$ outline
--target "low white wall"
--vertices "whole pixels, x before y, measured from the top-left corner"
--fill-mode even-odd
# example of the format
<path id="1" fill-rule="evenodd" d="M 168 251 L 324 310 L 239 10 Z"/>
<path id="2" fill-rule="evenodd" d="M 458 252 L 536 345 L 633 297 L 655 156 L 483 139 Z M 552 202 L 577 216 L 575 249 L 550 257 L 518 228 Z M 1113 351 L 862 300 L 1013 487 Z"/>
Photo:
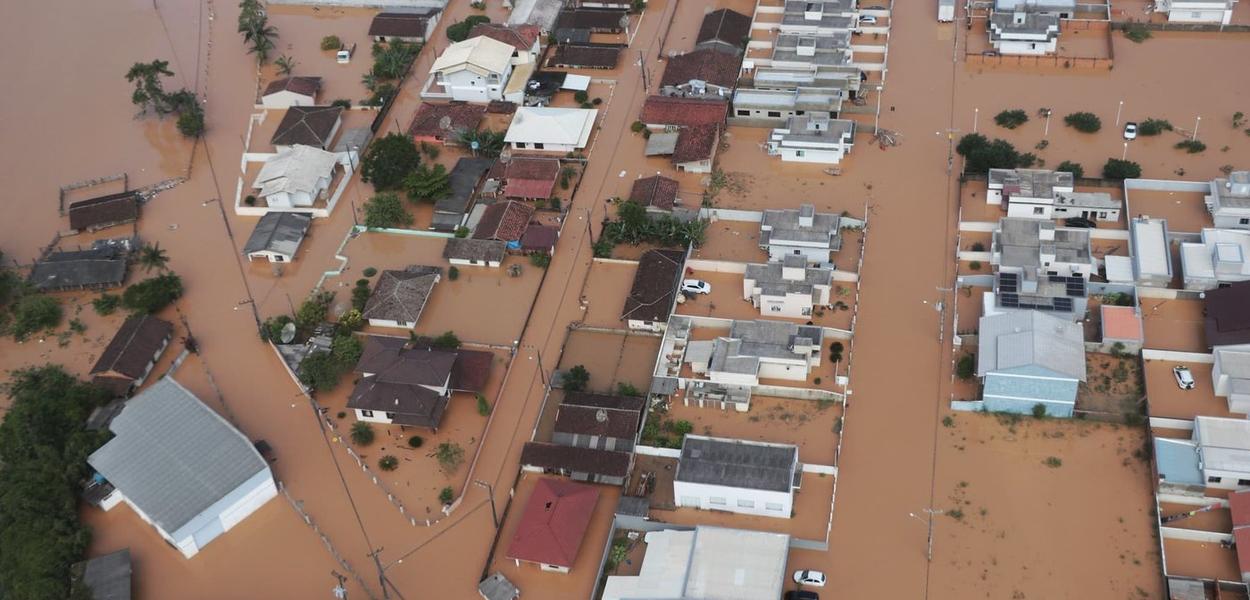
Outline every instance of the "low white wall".
<path id="1" fill-rule="evenodd" d="M 602 258 L 595 257 L 597 258 L 593 258 L 593 262 L 598 263 L 612 264 L 629 265 L 637 266 L 639 261 L 624 259 Z"/>
<path id="2" fill-rule="evenodd" d="M 762 211 L 751 211 L 734 209 L 712 208 L 702 208 L 699 212 L 699 217 L 703 219 L 718 220 L 753 222 L 757 223 L 762 221 L 763 215 Z"/>
<path id="3" fill-rule="evenodd" d="M 1129 240 L 1129 231 L 1126 229 L 1089 229 L 1091 239 Z"/>
<path id="4" fill-rule="evenodd" d="M 634 448 L 635 453 L 648 456 L 653 456 L 671 458 L 680 458 L 681 454 L 681 449 L 662 448 L 639 445 Z"/>
<path id="5" fill-rule="evenodd" d="M 1151 428 L 1170 429 L 1192 431 L 1194 427 L 1194 423 L 1190 420 L 1170 418 L 1160 417 L 1150 417 L 1149 424 Z"/>
<path id="6" fill-rule="evenodd" d="M 1153 287 L 1149 286 L 1138 286 L 1137 291 L 1139 297 L 1161 299 L 1179 299 L 1198 300 L 1203 292 L 1196 290 L 1185 290 Z"/>
<path id="7" fill-rule="evenodd" d="M 807 473 L 823 474 L 836 476 L 838 471 L 837 466 L 827 465 L 812 464 L 802 463 L 802 472 Z"/>
<path id="8" fill-rule="evenodd" d="M 1126 179 L 1124 182 L 1125 191 L 1132 190 L 1173 191 L 1190 192 L 1204 192 L 1209 191 L 1209 182 L 1197 182 L 1173 180 L 1138 179 Z"/>
<path id="9" fill-rule="evenodd" d="M 1161 537 L 1168 539 L 1172 539 L 1194 541 L 1208 543 L 1215 543 L 1232 542 L 1233 536 L 1229 533 L 1225 533 L 1161 526 L 1160 531 Z"/>
<path id="10" fill-rule="evenodd" d="M 1165 360 L 1179 362 L 1186 362 L 1204 364 L 1214 364 L 1214 354 L 1185 352 L 1155 349 L 1147 349 L 1142 349 L 1142 355 L 1143 359 L 1152 360 Z"/>
<path id="11" fill-rule="evenodd" d="M 1158 493 L 1155 498 L 1161 503 L 1179 504 L 1191 506 L 1208 506 L 1214 504 L 1229 505 L 1226 499 L 1192 495 L 1186 495 L 1163 493 Z"/>
<path id="12" fill-rule="evenodd" d="M 958 259 L 961 261 L 973 261 L 990 262 L 993 254 L 989 252 L 965 251 L 958 251 Z"/>
<path id="13" fill-rule="evenodd" d="M 997 226 L 996 222 L 961 221 L 959 221 L 959 231 L 982 232 L 993 232 Z"/>
<path id="14" fill-rule="evenodd" d="M 950 406 L 952 410 L 961 411 L 971 411 L 973 412 L 982 410 L 983 405 L 983 401 L 964 401 L 954 400 L 956 401 L 951 401 Z"/>
<path id="15" fill-rule="evenodd" d="M 747 264 L 738 262 L 700 259 L 691 259 L 686 262 L 686 267 L 698 271 L 705 271 L 719 273 L 729 273 L 744 274 Z"/>

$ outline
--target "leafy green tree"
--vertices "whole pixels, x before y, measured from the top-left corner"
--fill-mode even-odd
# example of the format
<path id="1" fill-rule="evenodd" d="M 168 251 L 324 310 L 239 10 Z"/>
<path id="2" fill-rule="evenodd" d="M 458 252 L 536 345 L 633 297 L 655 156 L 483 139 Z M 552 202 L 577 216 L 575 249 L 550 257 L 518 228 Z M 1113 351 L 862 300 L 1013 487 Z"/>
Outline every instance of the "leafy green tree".
<path id="1" fill-rule="evenodd" d="M 958 361 L 956 367 L 956 373 L 959 378 L 966 381 L 971 380 L 976 374 L 976 357 L 972 354 L 964 354 Z"/>
<path id="2" fill-rule="evenodd" d="M 85 423 L 92 410 L 104 402 L 107 395 L 98 388 L 78 381 L 57 365 L 19 370 L 13 374 L 7 390 L 12 401 L 0 428 L 0 587 L 5 597 L 15 600 L 57 599 L 70 597 L 70 566 L 83 558 L 91 539 L 91 531 L 80 522 L 78 510 L 81 483 L 89 474 L 85 458 L 103 443 L 107 434 L 85 430 Z"/>
<path id="3" fill-rule="evenodd" d="M 93 307 L 98 314 L 105 316 L 113 314 L 120 305 L 121 299 L 118 295 L 106 293 L 102 293 L 99 297 L 92 300 Z"/>
<path id="4" fill-rule="evenodd" d="M 447 28 L 446 33 L 449 40 L 453 42 L 458 42 L 466 40 L 473 27 L 480 23 L 490 23 L 489 17 L 478 15 L 473 15 L 468 17 L 464 20 L 451 25 Z"/>
<path id="5" fill-rule="evenodd" d="M 331 353 L 340 367 L 342 373 L 349 372 L 359 361 L 363 352 L 363 344 L 360 339 L 353 335 L 346 333 L 347 334 L 336 335 L 332 342 L 331 349 Z"/>
<path id="6" fill-rule="evenodd" d="M 29 294 L 20 298 L 14 306 L 11 332 L 18 341 L 24 340 L 30 335 L 40 331 L 53 329 L 60 323 L 63 317 L 63 310 L 59 301 L 55 297 L 39 294 Z"/>
<path id="7" fill-rule="evenodd" d="M 165 114 L 170 111 L 168 103 L 168 97 L 164 91 L 161 77 L 175 75 L 168 67 L 168 61 L 156 59 L 149 63 L 134 63 L 125 76 L 126 80 L 134 84 L 135 88 L 132 94 L 132 103 L 142 108 L 144 113 L 150 108 L 158 114 Z"/>
<path id="8" fill-rule="evenodd" d="M 1153 136 L 1158 135 L 1165 131 L 1171 131 L 1174 129 L 1171 123 L 1164 119 L 1149 118 L 1139 124 L 1138 133 L 1143 136 Z"/>
<path id="9" fill-rule="evenodd" d="M 284 76 L 291 76 L 298 62 L 293 58 L 285 54 L 276 59 L 275 64 L 279 73 Z"/>
<path id="10" fill-rule="evenodd" d="M 257 54 L 258 58 L 262 64 L 267 60 L 269 53 L 275 46 L 273 38 L 277 37 L 277 29 L 267 24 L 267 16 L 263 7 L 258 0 L 242 0 L 239 5 L 240 13 L 238 19 L 238 32 L 243 35 L 244 42 L 250 44 L 249 53 Z"/>
<path id="11" fill-rule="evenodd" d="M 203 109 L 197 104 L 190 109 L 180 113 L 176 125 L 180 133 L 186 137 L 191 138 L 196 138 L 203 134 L 205 127 L 205 118 Z"/>
<path id="12" fill-rule="evenodd" d="M 447 331 L 431 341 L 431 345 L 436 348 L 449 350 L 458 348 L 461 346 L 461 342 L 454 332 L 450 331 Z"/>
<path id="13" fill-rule="evenodd" d="M 183 287 L 180 277 L 173 273 L 167 273 L 148 279 L 133 285 L 126 289 L 122 296 L 122 306 L 135 313 L 154 313 L 160 310 L 181 296 L 183 292 Z"/>
<path id="14" fill-rule="evenodd" d="M 1081 132 L 1088 133 L 1093 133 L 1101 130 L 1101 122 L 1099 118 L 1092 113 L 1086 112 L 1075 112 L 1065 116 L 1064 121 L 1067 125 Z"/>
<path id="15" fill-rule="evenodd" d="M 312 390 L 321 391 L 331 390 L 338 385 L 341 373 L 337 361 L 330 352 L 319 350 L 311 353 L 300 362 L 298 373 L 300 381 Z"/>
<path id="16" fill-rule="evenodd" d="M 1022 109 L 1001 110 L 995 117 L 995 122 L 1000 126 L 1009 129 L 1014 129 L 1028 122 L 1029 118 L 1027 112 Z"/>
<path id="17" fill-rule="evenodd" d="M 619 382 L 617 385 L 617 394 L 623 396 L 638 397 L 642 396 L 641 392 L 632 384 L 628 382 Z"/>
<path id="18" fill-rule="evenodd" d="M 390 190 L 400 188 L 408 174 L 416 170 L 420 164 L 420 154 L 411 137 L 398 133 L 391 133 L 377 140 L 370 145 L 362 161 L 362 179 L 374 185 L 377 190 Z"/>
<path id="19" fill-rule="evenodd" d="M 402 78 L 407 71 L 412 62 L 420 52 L 421 44 L 396 40 L 385 44 L 374 44 L 374 63 L 370 71 L 380 80 L 393 80 Z"/>
<path id="20" fill-rule="evenodd" d="M 1102 172 L 1103 177 L 1109 179 L 1118 179 L 1139 178 L 1141 175 L 1141 168 L 1139 164 L 1132 161 L 1110 158 L 1103 167 Z"/>
<path id="21" fill-rule="evenodd" d="M 1080 179 L 1084 177 L 1084 171 L 1081 164 L 1071 161 L 1062 161 L 1056 168 L 1057 171 L 1071 172 L 1075 179 Z"/>
<path id="22" fill-rule="evenodd" d="M 166 268 L 169 258 L 165 250 L 161 249 L 159 243 L 153 244 L 146 244 L 140 248 L 137 260 L 138 264 L 144 268 L 145 272 L 149 272 L 154 269 L 162 271 Z"/>
<path id="23" fill-rule="evenodd" d="M 492 406 L 483 394 L 477 394 L 476 399 L 477 409 L 480 416 L 488 416 L 492 410 Z"/>
<path id="24" fill-rule="evenodd" d="M 956 152 L 965 159 L 964 171 L 976 173 L 986 172 L 992 168 L 1015 168 L 1020 165 L 1022 155 L 1009 143 L 1000 139 L 996 139 L 991 142 L 983 135 L 974 133 L 963 136 L 956 147 Z"/>
<path id="25" fill-rule="evenodd" d="M 439 499 L 442 504 L 447 505 L 451 504 L 454 499 L 454 491 L 452 487 L 448 486 L 441 489 L 439 495 Z"/>
<path id="26" fill-rule="evenodd" d="M 342 47 L 342 43 L 340 39 L 337 35 L 328 35 L 323 37 L 320 43 L 320 49 L 323 51 L 336 51 Z"/>
<path id="27" fill-rule="evenodd" d="M 590 374 L 584 366 L 579 364 L 572 367 L 566 371 L 563 377 L 563 389 L 567 391 L 585 391 L 590 379 Z"/>
<path id="28" fill-rule="evenodd" d="M 324 290 L 313 294 L 302 302 L 295 316 L 295 322 L 299 330 L 306 333 L 311 332 L 314 328 L 325 320 L 329 309 L 333 302 L 335 295 L 332 291 Z"/>
<path id="29" fill-rule="evenodd" d="M 365 227 L 388 228 L 399 228 L 408 226 L 413 223 L 413 218 L 407 211 L 397 194 L 390 192 L 384 192 L 376 195 L 366 202 L 364 206 L 365 212 Z"/>
<path id="30" fill-rule="evenodd" d="M 362 279 L 357 281 L 352 291 L 352 301 L 353 309 L 359 311 L 363 311 L 371 294 L 371 290 L 367 279 Z"/>
<path id="31" fill-rule="evenodd" d="M 409 199 L 415 201 L 434 202 L 450 195 L 452 191 L 449 174 L 443 164 L 436 164 L 432 166 L 422 165 L 416 170 L 408 174 L 404 181 L 404 186 Z"/>
<path id="32" fill-rule="evenodd" d="M 463 448 L 458 443 L 450 442 L 441 442 L 436 449 L 435 456 L 443 470 L 448 473 L 453 473 L 460 467 L 464 460 L 465 452 Z"/>

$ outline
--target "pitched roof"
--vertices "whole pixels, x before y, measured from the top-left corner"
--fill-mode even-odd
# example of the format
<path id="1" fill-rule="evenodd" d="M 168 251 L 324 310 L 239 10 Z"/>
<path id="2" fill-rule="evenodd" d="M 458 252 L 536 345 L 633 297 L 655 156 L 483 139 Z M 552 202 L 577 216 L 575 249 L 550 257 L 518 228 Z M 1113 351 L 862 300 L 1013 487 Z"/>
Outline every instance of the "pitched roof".
<path id="1" fill-rule="evenodd" d="M 311 216 L 305 213 L 285 212 L 267 212 L 258 222 L 243 249 L 244 255 L 266 251 L 294 257 L 311 223 Z"/>
<path id="2" fill-rule="evenodd" d="M 510 143 L 518 142 L 527 144 L 540 143 L 555 145 L 570 145 L 580 148 L 585 146 L 592 130 L 598 113 L 596 109 L 538 107 L 519 107 L 516 112 L 505 135 L 505 142 Z"/>
<path id="3" fill-rule="evenodd" d="M 417 323 L 434 286 L 440 280 L 441 268 L 431 266 L 411 266 L 404 270 L 387 270 L 382 272 L 375 287 L 366 304 L 363 314 L 364 318 L 396 321 L 406 323 Z"/>
<path id="4" fill-rule="evenodd" d="M 698 80 L 726 88 L 733 87 L 738 77 L 740 61 L 738 55 L 707 49 L 702 49 L 669 58 L 661 80 L 661 86 L 677 86 L 686 84 L 693 80 Z"/>
<path id="5" fill-rule="evenodd" d="M 354 369 L 359 372 L 374 375 L 379 381 L 398 384 L 424 385 L 441 387 L 448 383 L 457 357 L 457 352 L 430 348 L 408 348 L 405 339 L 381 336 L 365 336 L 361 357 Z"/>
<path id="6" fill-rule="evenodd" d="M 630 293 L 626 299 L 621 318 L 651 322 L 666 322 L 671 312 L 674 296 L 682 272 L 685 256 L 683 251 L 652 249 L 643 254 L 639 261 Z"/>
<path id="7" fill-rule="evenodd" d="M 751 26 L 751 17 L 729 9 L 719 9 L 705 15 L 696 38 L 696 44 L 703 44 L 709 42 L 722 42 L 736 47 L 741 45 L 744 40 L 750 36 Z"/>
<path id="8" fill-rule="evenodd" d="M 503 195 L 508 198 L 546 198 L 550 197 L 559 178 L 561 167 L 559 160 L 552 158 L 516 157 L 506 163 L 496 163 L 502 166 L 498 170 L 499 177 L 505 180 Z"/>
<path id="9" fill-rule="evenodd" d="M 552 250 L 558 241 L 559 235 L 559 228 L 553 225 L 537 223 L 531 223 L 526 228 L 520 240 L 522 250 L 528 252 L 548 252 Z"/>
<path id="10" fill-rule="evenodd" d="M 1250 490 L 1243 490 L 1229 494 L 1228 499 L 1229 503 L 1230 515 L 1233 527 L 1238 528 L 1250 526 Z"/>
<path id="11" fill-rule="evenodd" d="M 780 492 L 788 492 L 793 489 L 798 457 L 797 446 L 687 435 L 684 440 L 675 481 Z"/>
<path id="12" fill-rule="evenodd" d="M 520 464 L 547 469 L 571 471 L 609 477 L 623 477 L 628 474 L 631 453 L 596 449 L 572 447 L 540 442 L 528 442 L 523 447 Z"/>
<path id="13" fill-rule="evenodd" d="M 361 378 L 354 386 L 346 406 L 352 409 L 375 411 L 389 413 L 393 423 L 434 429 L 440 425 L 450 398 L 421 385 L 383 382 L 376 377 L 368 376 Z"/>
<path id="14" fill-rule="evenodd" d="M 640 115 L 640 121 L 650 125 L 688 126 L 718 124 L 725 120 L 728 107 L 727 102 L 717 99 L 704 99 L 661 96 L 650 96 L 644 102 Z"/>
<path id="15" fill-rule="evenodd" d="M 507 558 L 572 568 L 576 558 L 599 496 L 599 490 L 592 486 L 559 479 L 544 478 L 538 480 L 528 500 L 506 554 Z"/>
<path id="16" fill-rule="evenodd" d="M 91 600 L 132 600 L 132 564 L 128 547 L 114 552 L 100 556 L 75 564 L 71 571 L 90 592 L 88 596 Z"/>
<path id="17" fill-rule="evenodd" d="M 284 91 L 289 91 L 293 93 L 310 97 L 315 98 L 320 90 L 322 85 L 322 77 L 298 76 L 294 76 L 275 80 L 269 83 L 261 96 L 267 96 Z"/>
<path id="18" fill-rule="evenodd" d="M 611 69 L 616 67 L 625 46 L 618 44 L 569 43 L 565 43 L 557 45 L 549 61 L 549 66 L 579 68 L 598 68 Z"/>
<path id="19" fill-rule="evenodd" d="M 268 466 L 247 438 L 177 382 L 169 378 L 163 378 L 130 400 L 109 426 L 115 437 L 88 457 L 88 463 L 115 487 L 150 520 L 170 535 L 256 475 L 269 472 Z"/>
<path id="20" fill-rule="evenodd" d="M 329 144 L 335 129 L 340 120 L 343 107 L 339 106 L 293 106 L 288 108 L 271 139 L 273 145 L 293 146 L 299 144 L 323 148 Z"/>
<path id="21" fill-rule="evenodd" d="M 133 380 L 145 376 L 148 365 L 162 348 L 173 332 L 173 324 L 147 314 L 129 317 L 121 326 L 104 350 L 91 370 L 90 375 L 109 374 L 119 375 Z"/>
<path id="22" fill-rule="evenodd" d="M 622 31 L 627 18 L 627 11 L 620 9 L 579 8 L 581 9 L 565 9 L 560 13 L 556 23 L 556 28 L 582 28 L 606 31 Z"/>
<path id="23" fill-rule="evenodd" d="M 426 34 L 430 17 L 440 12 L 436 9 L 432 9 L 427 13 L 403 12 L 381 12 L 373 17 L 368 34 L 371 38 L 379 36 L 386 37 L 423 38 Z"/>
<path id="24" fill-rule="evenodd" d="M 642 411 L 646 401 L 643 397 L 606 394 L 599 394 L 584 392 L 565 392 L 564 398 L 561 404 L 565 406 L 576 406 L 593 407 L 637 411 Z"/>
<path id="25" fill-rule="evenodd" d="M 449 103 L 421 103 L 407 131 L 409 135 L 416 137 L 427 137 L 446 138 L 460 131 L 476 131 L 486 112 L 484 105 L 461 102 Z"/>
<path id="26" fill-rule="evenodd" d="M 671 158 L 672 164 L 677 164 L 707 160 L 713 158 L 719 139 L 719 125 L 697 125 L 683 128 L 679 131 Z"/>
<path id="27" fill-rule="evenodd" d="M 1250 310 L 1245 310 L 1250 304 L 1250 282 L 1238 282 L 1225 287 L 1205 291 L 1204 308 L 1204 326 L 1205 342 L 1208 347 L 1237 344 L 1250 343 Z"/>
<path id="28" fill-rule="evenodd" d="M 676 201 L 679 185 L 677 181 L 660 175 L 655 175 L 650 177 L 642 178 L 635 181 L 632 187 L 629 199 L 644 207 L 651 207 L 667 211 L 672 209 Z"/>
<path id="29" fill-rule="evenodd" d="M 484 36 L 512 46 L 518 51 L 527 52 L 531 50 L 534 44 L 539 38 L 542 29 L 538 26 L 529 24 L 511 25 L 496 23 L 478 23 L 469 31 L 468 38 Z"/>
<path id="30" fill-rule="evenodd" d="M 508 67 L 514 50 L 512 46 L 488 37 L 480 36 L 451 44 L 435 61 L 431 67 L 430 73 L 441 72 L 448 73 L 463 70 L 468 70 L 483 76 L 503 73 Z"/>
<path id="31" fill-rule="evenodd" d="M 640 429 L 641 411 L 562 404 L 558 409 L 557 417 L 554 427 L 554 432 L 607 437 L 632 440 Z"/>
<path id="32" fill-rule="evenodd" d="M 451 375 L 450 388 L 457 391 L 480 392 L 485 390 L 493 363 L 494 356 L 491 352 L 460 349 L 456 351 L 456 358 Z"/>
<path id="33" fill-rule="evenodd" d="M 1039 367 L 1058 375 L 1083 381 L 1087 378 L 1082 325 L 1037 311 L 1010 311 L 981 317 L 979 324 L 978 375 L 983 376 L 993 372 L 1010 372 L 1031 367 Z"/>
<path id="34" fill-rule="evenodd" d="M 468 238 L 448 238 L 443 253 L 443 258 L 448 259 L 471 260 L 497 262 L 502 262 L 506 253 L 506 242 L 495 240 L 484 240 Z"/>
<path id="35" fill-rule="evenodd" d="M 71 203 L 68 208 L 68 213 L 71 229 L 80 230 L 98 226 L 123 223 L 133 221 L 138 218 L 139 206 L 139 194 L 135 191 L 128 191 L 89 199 Z"/>
<path id="36" fill-rule="evenodd" d="M 533 206 L 523 203 L 510 200 L 493 204 L 486 208 L 473 234 L 474 239 L 490 239 L 508 242 L 519 241 L 524 233 L 534 210 Z"/>
<path id="37" fill-rule="evenodd" d="M 435 204 L 435 212 L 447 212 L 461 215 L 466 211 L 475 191 L 485 175 L 494 163 L 494 159 L 484 158 L 460 157 L 448 176 L 450 189 L 450 193 L 446 196 L 437 200 Z"/>
<path id="38" fill-rule="evenodd" d="M 88 287 L 112 287 L 121 285 L 124 281 L 126 272 L 126 260 L 115 248 L 99 248 L 82 251 L 61 251 L 52 253 L 35 263 L 28 278 L 29 283 L 41 291 L 53 291 Z"/>
<path id="39" fill-rule="evenodd" d="M 318 186 L 321 179 L 331 177 L 337 158 L 334 154 L 313 146 L 305 145 L 296 145 L 279 152 L 263 164 L 253 184 L 253 188 L 259 188 L 262 197 L 281 192 L 302 192 L 312 194 L 318 191 Z"/>

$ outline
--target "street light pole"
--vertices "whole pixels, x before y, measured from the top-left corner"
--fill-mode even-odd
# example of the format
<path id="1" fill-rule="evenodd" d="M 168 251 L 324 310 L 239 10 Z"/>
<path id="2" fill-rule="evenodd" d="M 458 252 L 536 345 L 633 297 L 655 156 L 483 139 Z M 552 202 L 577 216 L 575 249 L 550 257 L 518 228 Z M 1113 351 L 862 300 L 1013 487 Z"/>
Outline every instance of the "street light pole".
<path id="1" fill-rule="evenodd" d="M 1201 116 L 1197 116 L 1195 126 L 1193 133 L 1191 137 L 1191 141 L 1196 140 L 1197 135 L 1200 125 L 1201 120 Z"/>
<path id="2" fill-rule="evenodd" d="M 1052 111 L 1049 109 L 1045 109 L 1045 117 L 1044 138 L 1048 137 L 1049 123 Z"/>
<path id="3" fill-rule="evenodd" d="M 1120 121 L 1122 109 L 1125 101 L 1121 100 L 1118 107 L 1115 122 L 1115 126 L 1118 127 Z"/>
<path id="4" fill-rule="evenodd" d="M 979 113 L 979 108 L 974 108 L 974 116 L 973 133 L 976 133 L 978 129 Z"/>
<path id="5" fill-rule="evenodd" d="M 479 480 L 473 480 L 473 483 L 478 486 L 485 488 L 488 492 L 490 502 L 493 521 L 495 529 L 498 530 L 500 526 L 500 523 L 496 508 L 493 492 L 493 486 L 486 482 Z"/>
<path id="6" fill-rule="evenodd" d="M 943 514 L 944 511 L 930 508 L 927 508 L 922 511 L 927 515 L 928 519 L 923 519 L 914 513 L 908 513 L 909 516 L 927 524 L 928 531 L 927 538 L 927 546 L 926 555 L 929 562 L 933 560 L 934 516 Z"/>
<path id="7" fill-rule="evenodd" d="M 1126 158 L 1128 143 L 1126 140 L 1123 144 L 1122 160 L 1125 160 Z"/>

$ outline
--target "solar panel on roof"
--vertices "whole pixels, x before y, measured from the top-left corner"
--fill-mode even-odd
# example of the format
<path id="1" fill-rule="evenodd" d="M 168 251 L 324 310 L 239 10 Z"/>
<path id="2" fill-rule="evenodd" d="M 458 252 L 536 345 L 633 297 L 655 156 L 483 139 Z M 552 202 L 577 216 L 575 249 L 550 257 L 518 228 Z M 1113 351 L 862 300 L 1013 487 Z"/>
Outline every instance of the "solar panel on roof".
<path id="1" fill-rule="evenodd" d="M 1071 312 L 1073 309 L 1073 301 L 1069 298 L 1056 298 L 1054 301 L 1055 309 L 1060 311 Z"/>

